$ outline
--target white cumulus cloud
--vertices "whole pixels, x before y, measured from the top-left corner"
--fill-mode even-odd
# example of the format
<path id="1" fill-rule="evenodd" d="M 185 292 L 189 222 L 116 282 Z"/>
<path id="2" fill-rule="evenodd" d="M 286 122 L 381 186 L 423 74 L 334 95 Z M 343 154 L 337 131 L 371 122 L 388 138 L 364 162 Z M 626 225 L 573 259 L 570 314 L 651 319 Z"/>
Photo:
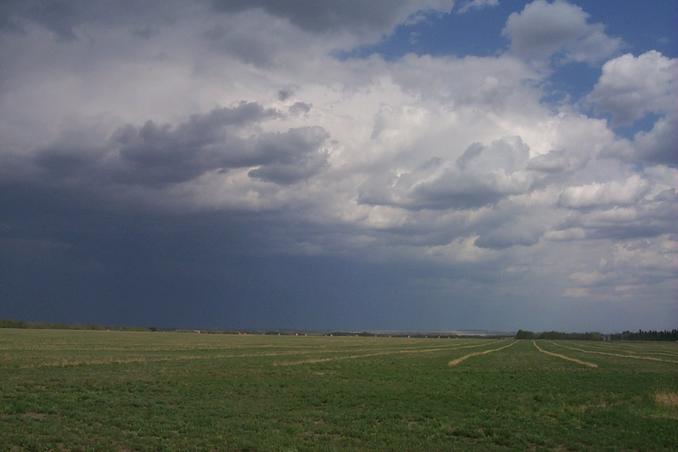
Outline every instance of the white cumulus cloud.
<path id="1" fill-rule="evenodd" d="M 608 36 L 605 32 L 605 27 L 599 23 L 589 23 L 587 13 L 580 7 L 561 0 L 550 3 L 544 0 L 536 0 L 529 4 L 519 13 L 512 13 L 508 19 L 502 33 L 511 40 L 511 50 L 522 57 L 532 60 L 546 60 L 555 55 L 566 61 L 593 63 L 599 62 L 613 54 L 619 49 L 622 43 L 620 39 Z"/>
<path id="2" fill-rule="evenodd" d="M 666 57 L 657 51 L 652 50 L 637 56 L 626 54 L 608 61 L 603 65 L 601 76 L 587 100 L 593 104 L 598 111 L 610 113 L 617 124 L 627 124 L 641 118 L 649 113 L 663 114 L 678 110 L 678 59 Z"/>

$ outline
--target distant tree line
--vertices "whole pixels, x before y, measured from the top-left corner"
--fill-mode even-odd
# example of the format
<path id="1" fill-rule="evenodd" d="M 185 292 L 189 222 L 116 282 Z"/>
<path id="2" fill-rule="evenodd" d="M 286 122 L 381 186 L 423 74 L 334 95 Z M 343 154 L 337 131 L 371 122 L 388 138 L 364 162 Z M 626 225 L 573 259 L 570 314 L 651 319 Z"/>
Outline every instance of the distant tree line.
<path id="1" fill-rule="evenodd" d="M 605 339 L 603 334 L 596 332 L 574 333 L 570 333 L 555 331 L 535 332 L 524 330 L 518 330 L 515 336 L 516 339 L 539 339 L 560 340 L 564 339 L 581 340 L 587 340 L 600 341 Z"/>
<path id="2" fill-rule="evenodd" d="M 620 333 L 605 334 L 597 332 L 573 333 L 569 333 L 556 331 L 536 332 L 521 329 L 516 332 L 515 339 L 539 339 L 562 340 L 564 339 L 600 341 L 605 340 L 643 340 L 669 341 L 678 341 L 678 329 L 668 330 L 638 330 L 637 332 L 627 331 Z"/>
<path id="3" fill-rule="evenodd" d="M 430 338 L 446 339 L 469 338 L 485 338 L 498 339 L 508 337 L 510 337 L 510 334 L 484 334 L 480 335 L 476 334 L 465 334 L 438 332 L 402 332 L 398 331 L 388 332 L 375 332 L 363 331 L 359 332 L 343 331 L 333 331 L 322 334 L 326 336 L 347 336 L 370 337 L 406 338 Z"/>
<path id="4" fill-rule="evenodd" d="M 0 319 L 0 328 L 27 328 L 26 323 L 27 322 L 12 320 L 4 320 Z"/>
<path id="5" fill-rule="evenodd" d="M 637 332 L 627 331 L 621 333 L 609 334 L 611 340 L 646 340 L 669 341 L 678 341 L 678 329 L 666 330 L 638 330 Z"/>
<path id="6" fill-rule="evenodd" d="M 36 329 L 61 329 L 84 330 L 110 330 L 133 331 L 153 331 L 157 329 L 153 327 L 148 328 L 144 327 L 116 326 L 109 326 L 94 324 L 66 324 L 62 323 L 34 322 L 17 320 L 5 319 L 0 319 L 0 328 Z"/>
<path id="7" fill-rule="evenodd" d="M 431 338 L 463 338 L 467 337 L 476 338 L 481 336 L 459 334 L 403 332 L 395 332 L 387 333 L 363 331 L 359 332 L 335 331 L 329 332 L 285 330 L 252 331 L 248 330 L 196 330 L 172 328 L 121 326 L 109 326 L 94 324 L 71 324 L 21 321 L 23 320 L 0 319 L 0 328 L 39 329 L 105 330 L 130 331 L 165 331 L 216 334 L 254 334 L 277 335 L 314 335 L 337 336 L 386 337 Z M 598 341 L 609 340 L 639 340 L 678 341 L 678 329 L 666 330 L 650 330 L 626 331 L 619 333 L 605 334 L 597 332 L 571 333 L 555 331 L 535 332 L 520 329 L 515 334 L 515 339 L 538 339 L 561 340 L 565 339 Z M 483 338 L 500 338 L 506 336 L 494 335 L 484 335 Z"/>

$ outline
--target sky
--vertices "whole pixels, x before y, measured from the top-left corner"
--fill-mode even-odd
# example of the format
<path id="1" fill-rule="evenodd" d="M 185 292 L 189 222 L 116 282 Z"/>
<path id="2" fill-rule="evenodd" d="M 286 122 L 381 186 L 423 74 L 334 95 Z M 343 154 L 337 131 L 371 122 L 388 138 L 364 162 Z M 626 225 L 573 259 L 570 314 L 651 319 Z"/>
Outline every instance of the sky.
<path id="1" fill-rule="evenodd" d="M 53 322 L 224 329 L 458 330 L 462 329 L 603 331 L 678 328 L 678 1 L 347 0 L 43 1 L 5 0 L 0 5 L 0 318 Z"/>

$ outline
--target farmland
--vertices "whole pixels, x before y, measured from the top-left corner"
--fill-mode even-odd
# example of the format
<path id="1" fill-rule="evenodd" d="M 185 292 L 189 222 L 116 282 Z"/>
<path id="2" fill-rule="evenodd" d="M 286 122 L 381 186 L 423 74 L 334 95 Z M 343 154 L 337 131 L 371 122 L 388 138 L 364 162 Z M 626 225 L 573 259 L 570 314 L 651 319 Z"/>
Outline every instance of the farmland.
<path id="1" fill-rule="evenodd" d="M 391 449 L 425 450 L 456 449 L 498 450 L 507 449 L 672 449 L 678 442 L 678 345 L 674 343 L 467 339 L 426 339 L 351 337 L 235 335 L 179 333 L 0 329 L 0 442 L 2 449 L 183 449 L 276 450 Z"/>

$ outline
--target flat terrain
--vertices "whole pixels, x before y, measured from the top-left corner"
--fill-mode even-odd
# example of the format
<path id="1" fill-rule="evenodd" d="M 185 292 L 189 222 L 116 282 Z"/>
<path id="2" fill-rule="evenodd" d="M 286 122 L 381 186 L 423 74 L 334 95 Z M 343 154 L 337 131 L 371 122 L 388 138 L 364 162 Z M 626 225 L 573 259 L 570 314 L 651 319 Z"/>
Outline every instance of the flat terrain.
<path id="1" fill-rule="evenodd" d="M 244 336 L 209 334 L 0 329 L 0 450 L 86 449 L 141 450 L 174 449 L 284 450 L 385 449 L 391 450 L 508 449 L 669 450 L 678 447 L 678 344 L 641 342 L 524 341 L 477 339 L 419 339 L 344 337 Z"/>

